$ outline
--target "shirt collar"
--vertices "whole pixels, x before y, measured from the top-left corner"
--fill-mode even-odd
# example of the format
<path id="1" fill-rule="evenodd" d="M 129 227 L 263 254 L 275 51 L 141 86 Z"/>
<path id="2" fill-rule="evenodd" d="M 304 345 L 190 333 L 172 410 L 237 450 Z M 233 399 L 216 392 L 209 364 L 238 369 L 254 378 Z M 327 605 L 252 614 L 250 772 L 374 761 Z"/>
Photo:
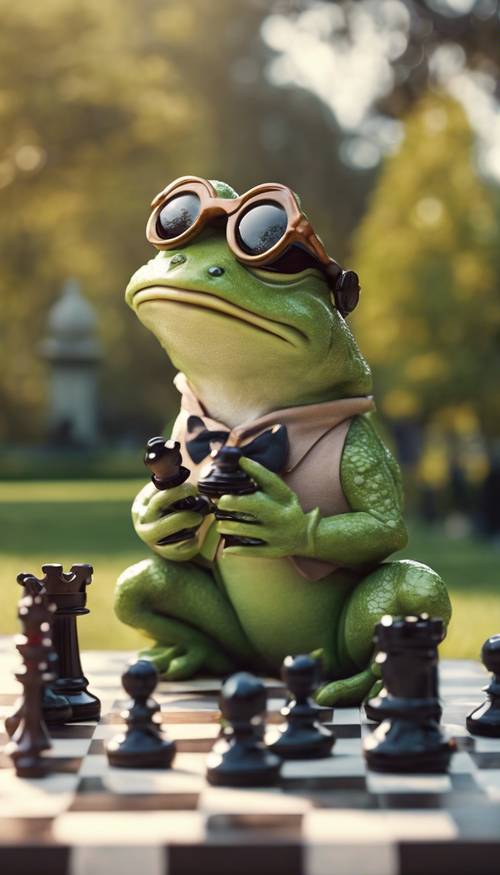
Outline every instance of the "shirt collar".
<path id="1" fill-rule="evenodd" d="M 328 432 L 347 419 L 374 410 L 375 406 L 372 396 L 362 396 L 338 399 L 326 402 L 286 408 L 268 413 L 250 422 L 246 422 L 231 429 L 224 423 L 210 417 L 183 373 L 178 373 L 174 379 L 174 384 L 182 396 L 181 406 L 188 414 L 199 416 L 203 421 L 206 428 L 210 430 L 227 430 L 229 434 L 227 445 L 237 446 L 245 443 L 266 429 L 278 424 L 286 425 L 289 442 L 289 454 L 285 473 L 293 470 L 316 443 Z"/>

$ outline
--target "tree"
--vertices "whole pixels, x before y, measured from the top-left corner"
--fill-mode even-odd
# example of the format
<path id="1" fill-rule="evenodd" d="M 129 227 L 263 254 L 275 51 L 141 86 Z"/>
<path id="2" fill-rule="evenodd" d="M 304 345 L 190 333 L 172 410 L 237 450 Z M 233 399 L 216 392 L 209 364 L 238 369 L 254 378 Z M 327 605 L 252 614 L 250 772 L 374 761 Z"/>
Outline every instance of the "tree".
<path id="1" fill-rule="evenodd" d="M 336 150 L 337 127 L 318 99 L 301 91 L 275 89 L 266 79 L 265 68 L 269 54 L 260 37 L 260 28 L 269 4 L 247 0 L 235 6 L 230 0 L 209 4 L 202 0 L 106 0 L 53 0 L 17 5 L 0 0 L 0 199 L 0 288 L 3 312 L 0 351 L 0 439 L 38 440 L 43 434 L 45 372 L 37 352 L 48 308 L 67 276 L 75 276 L 98 309 L 105 353 L 102 392 L 106 430 L 115 434 L 135 430 L 144 435 L 163 424 L 177 404 L 165 356 L 123 303 L 123 290 L 131 273 L 153 254 L 143 235 L 151 197 L 171 179 L 186 173 L 225 179 L 241 190 L 259 182 L 274 179 L 290 184 L 303 195 L 308 210 L 340 259 L 356 210 L 359 214 L 365 195 L 365 178 L 343 168 Z"/>
<path id="2" fill-rule="evenodd" d="M 497 277 L 498 237 L 494 197 L 475 172 L 472 152 L 473 138 L 462 109 L 450 97 L 428 92 L 406 119 L 406 136 L 397 154 L 387 160 L 372 196 L 367 214 L 355 236 L 353 262 L 359 271 L 364 292 L 353 322 L 362 347 L 375 371 L 377 393 L 382 411 L 391 419 L 410 418 L 426 425 L 442 415 L 466 406 L 475 413 L 486 436 L 500 433 L 500 406 L 496 384 L 500 360 L 500 302 Z"/>

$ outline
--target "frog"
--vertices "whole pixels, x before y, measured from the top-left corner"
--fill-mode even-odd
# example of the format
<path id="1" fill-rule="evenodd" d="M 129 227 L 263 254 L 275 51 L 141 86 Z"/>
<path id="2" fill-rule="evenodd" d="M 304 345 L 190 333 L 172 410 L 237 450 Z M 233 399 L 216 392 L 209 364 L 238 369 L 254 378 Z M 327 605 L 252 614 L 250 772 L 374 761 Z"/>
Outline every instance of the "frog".
<path id="1" fill-rule="evenodd" d="M 374 628 L 384 615 L 413 616 L 426 613 L 449 623 L 452 605 L 442 576 L 422 562 L 390 557 L 407 545 L 401 472 L 375 421 L 371 372 L 321 265 L 293 242 L 274 263 L 244 263 L 231 245 L 222 215 L 176 245 L 161 249 L 131 276 L 124 298 L 142 325 L 153 334 L 178 372 L 176 383 L 182 395 L 181 410 L 172 431 L 191 474 L 182 484 L 161 490 L 149 481 L 133 500 L 132 519 L 136 533 L 152 554 L 124 570 L 116 584 L 114 607 L 117 617 L 152 640 L 140 655 L 152 661 L 163 678 L 176 682 L 207 674 L 223 677 L 239 669 L 276 676 L 287 654 L 312 653 L 322 664 L 322 679 L 315 694 L 320 706 L 354 706 L 381 688 L 380 673 L 373 646 Z M 239 443 L 242 451 L 239 466 L 257 488 L 252 494 L 223 494 L 208 510 L 200 508 L 198 482 L 218 447 Z M 263 433 L 273 440 L 284 424 L 291 434 L 284 453 L 293 460 L 285 469 L 267 464 L 264 453 L 246 451 Z M 211 191 L 222 203 L 239 197 L 226 182 L 210 180 Z"/>

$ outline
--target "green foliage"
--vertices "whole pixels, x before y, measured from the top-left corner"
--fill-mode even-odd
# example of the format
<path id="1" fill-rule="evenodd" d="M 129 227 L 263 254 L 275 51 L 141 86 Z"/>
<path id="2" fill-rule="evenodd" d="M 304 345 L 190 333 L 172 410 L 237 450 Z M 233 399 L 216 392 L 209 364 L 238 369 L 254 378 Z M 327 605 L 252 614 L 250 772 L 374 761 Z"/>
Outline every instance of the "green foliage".
<path id="1" fill-rule="evenodd" d="M 463 112 L 457 103 L 441 94 L 429 93 L 418 103 L 406 121 L 406 136 L 398 153 L 385 162 L 365 217 L 355 237 L 353 262 L 360 274 L 365 294 L 353 321 L 362 348 L 375 372 L 377 395 L 388 417 L 412 416 L 427 424 L 446 410 L 470 404 L 486 434 L 499 433 L 500 408 L 495 387 L 500 360 L 500 302 L 497 285 L 498 231 L 493 196 L 474 170 L 472 134 Z"/>
<path id="2" fill-rule="evenodd" d="M 336 128 L 317 100 L 304 92 L 272 88 L 264 76 L 268 54 L 260 38 L 260 26 L 269 6 L 254 0 L 207 2 L 203 0 L 44 0 L 22 5 L 0 0 L 0 199 L 0 292 L 3 309 L 0 352 L 0 440 L 39 440 L 44 434 L 46 371 L 37 353 L 49 305 L 58 296 L 63 279 L 74 275 L 97 308 L 105 355 L 101 389 L 104 423 L 108 435 L 134 432 L 142 437 L 161 427 L 178 402 L 164 354 L 123 304 L 123 290 L 131 273 L 153 253 L 143 234 L 151 199 L 171 178 L 188 173 L 226 180 L 241 191 L 265 179 L 282 181 L 307 194 L 307 208 L 339 258 L 354 211 L 363 197 L 363 188 L 336 158 Z M 345 205 L 342 210 L 329 209 L 340 198 Z"/>

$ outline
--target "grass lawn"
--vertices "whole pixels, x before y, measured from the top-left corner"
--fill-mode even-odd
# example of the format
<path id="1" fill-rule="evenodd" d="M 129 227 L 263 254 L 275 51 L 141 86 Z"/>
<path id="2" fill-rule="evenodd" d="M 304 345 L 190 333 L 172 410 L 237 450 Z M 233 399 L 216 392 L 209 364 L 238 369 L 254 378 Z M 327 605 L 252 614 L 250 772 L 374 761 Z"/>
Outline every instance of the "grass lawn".
<path id="1" fill-rule="evenodd" d="M 86 648 L 136 648 L 144 642 L 140 635 L 119 623 L 112 612 L 112 593 L 116 577 L 129 564 L 147 555 L 147 550 L 136 537 L 130 521 L 130 502 L 144 481 L 84 481 L 78 482 L 0 483 L 0 565 L 4 604 L 0 622 L 0 634 L 12 633 L 18 630 L 15 607 L 21 591 L 16 582 L 17 572 L 24 570 L 40 573 L 40 565 L 49 562 L 60 562 L 66 570 L 75 562 L 90 562 L 94 567 L 94 581 L 88 592 L 88 601 L 91 613 L 78 621 L 81 645 Z M 454 614 L 442 652 L 446 656 L 476 658 L 485 638 L 500 631 L 500 550 L 492 545 L 469 538 L 450 540 L 441 531 L 415 525 L 410 528 L 410 544 L 400 555 L 418 559 L 431 565 L 443 576 L 449 588 Z"/>

